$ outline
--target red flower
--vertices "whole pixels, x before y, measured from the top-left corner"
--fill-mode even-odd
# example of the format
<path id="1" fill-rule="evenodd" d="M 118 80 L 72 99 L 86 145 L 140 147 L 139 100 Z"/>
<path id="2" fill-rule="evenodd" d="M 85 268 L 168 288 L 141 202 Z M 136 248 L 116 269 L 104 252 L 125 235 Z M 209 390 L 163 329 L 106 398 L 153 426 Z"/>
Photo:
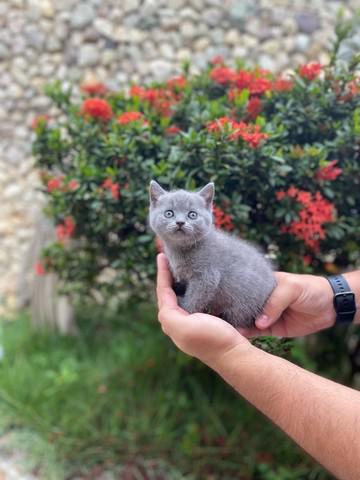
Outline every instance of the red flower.
<path id="1" fill-rule="evenodd" d="M 45 127 L 50 119 L 50 117 L 49 116 L 45 114 L 46 115 L 39 115 L 34 118 L 31 124 L 31 128 L 35 130 L 36 129 L 40 127 Z"/>
<path id="2" fill-rule="evenodd" d="M 233 127 L 236 123 L 235 121 L 227 117 L 222 117 L 208 123 L 206 127 L 209 132 L 221 132 L 226 128 Z"/>
<path id="3" fill-rule="evenodd" d="M 122 125 L 124 125 L 137 121 L 142 120 L 143 123 L 146 122 L 143 117 L 143 113 L 136 111 L 132 111 L 128 112 L 125 112 L 122 114 L 117 118 L 117 122 Z"/>
<path id="4" fill-rule="evenodd" d="M 241 70 L 237 72 L 236 73 L 233 80 L 234 85 L 240 90 L 244 89 L 249 88 L 250 85 L 253 79 L 253 74 L 245 70 Z"/>
<path id="5" fill-rule="evenodd" d="M 234 225 L 232 221 L 232 217 L 228 214 L 227 214 L 217 206 L 213 205 L 213 209 L 214 221 L 215 227 L 220 229 L 221 228 L 225 230 L 230 231 L 234 229 Z"/>
<path id="6" fill-rule="evenodd" d="M 315 177 L 317 180 L 330 181 L 334 180 L 342 173 L 342 169 L 340 168 L 335 167 L 335 166 L 338 162 L 337 160 L 333 160 L 330 162 L 325 166 L 319 169 L 316 173 Z"/>
<path id="7" fill-rule="evenodd" d="M 217 55 L 212 58 L 209 63 L 213 65 L 224 65 L 224 59 L 221 55 Z"/>
<path id="8" fill-rule="evenodd" d="M 82 105 L 81 112 L 85 117 L 89 117 L 99 119 L 101 119 L 105 121 L 109 121 L 112 117 L 113 113 L 112 112 L 112 108 L 106 100 L 94 97 L 96 98 L 90 98 L 85 100 Z"/>
<path id="9" fill-rule="evenodd" d="M 227 67 L 221 66 L 219 66 L 212 69 L 209 75 L 212 80 L 217 83 L 223 85 L 225 85 L 233 82 L 236 77 L 236 72 L 233 70 Z"/>
<path id="10" fill-rule="evenodd" d="M 120 195 L 119 188 L 119 184 L 116 183 L 112 185 L 110 190 L 113 198 L 114 200 L 118 200 Z"/>
<path id="11" fill-rule="evenodd" d="M 296 197 L 299 191 L 298 189 L 293 186 L 292 186 L 288 189 L 287 194 L 288 196 L 292 198 Z"/>
<path id="12" fill-rule="evenodd" d="M 282 198 L 286 196 L 293 198 L 303 206 L 298 215 L 299 219 L 281 227 L 281 232 L 293 234 L 294 236 L 303 241 L 312 251 L 318 251 L 320 242 L 325 236 L 324 223 L 334 222 L 334 205 L 330 202 L 323 198 L 319 191 L 314 195 L 307 191 L 299 190 L 291 186 Z"/>
<path id="13" fill-rule="evenodd" d="M 286 197 L 286 193 L 283 191 L 279 191 L 275 192 L 275 193 L 277 200 L 281 200 Z"/>
<path id="14" fill-rule="evenodd" d="M 70 180 L 67 186 L 68 186 L 69 190 L 74 191 L 75 189 L 76 191 L 79 186 L 78 182 L 76 181 L 78 180 L 73 179 L 71 180 Z"/>
<path id="15" fill-rule="evenodd" d="M 316 62 L 312 62 L 307 64 L 299 66 L 299 73 L 302 77 L 307 79 L 307 80 L 311 81 L 318 77 L 320 74 L 323 68 L 321 64 Z"/>
<path id="16" fill-rule="evenodd" d="M 298 190 L 296 195 L 296 199 L 305 206 L 310 205 L 312 201 L 312 195 L 310 192 L 301 190 Z"/>
<path id="17" fill-rule="evenodd" d="M 257 148 L 263 140 L 267 139 L 270 136 L 266 133 L 260 132 L 260 125 L 248 124 L 244 122 L 240 122 L 233 125 L 234 130 L 232 134 L 227 137 L 231 140 L 235 140 L 241 138 L 248 143 L 251 148 Z"/>
<path id="18" fill-rule="evenodd" d="M 187 83 L 187 81 L 185 77 L 183 76 L 179 76 L 171 79 L 166 82 L 167 87 L 168 87 L 171 89 L 181 89 L 186 87 Z"/>
<path id="19" fill-rule="evenodd" d="M 104 95 L 106 94 L 108 90 L 106 86 L 103 83 L 99 82 L 96 82 L 92 83 L 86 83 L 81 85 L 80 89 L 85 93 L 91 95 Z"/>
<path id="20" fill-rule="evenodd" d="M 249 87 L 250 94 L 253 95 L 261 95 L 267 91 L 270 91 L 272 88 L 272 83 L 269 79 L 261 77 L 259 77 L 253 79 Z"/>
<path id="21" fill-rule="evenodd" d="M 110 189 L 111 188 L 113 184 L 113 180 L 111 178 L 107 178 L 102 184 L 102 188 L 106 189 Z"/>
<path id="22" fill-rule="evenodd" d="M 268 134 L 260 132 L 260 125 L 248 124 L 244 122 L 237 122 L 227 117 L 222 117 L 212 122 L 208 123 L 206 127 L 209 132 L 214 132 L 216 133 L 226 131 L 230 132 L 227 138 L 230 140 L 236 140 L 242 138 L 246 142 L 253 148 L 257 148 L 263 139 L 268 138 Z"/>
<path id="23" fill-rule="evenodd" d="M 247 106 L 247 110 L 248 118 L 252 120 L 255 120 L 262 110 L 262 103 L 259 97 L 251 97 L 249 101 Z"/>
<path id="24" fill-rule="evenodd" d="M 134 97 L 138 97 L 139 99 L 148 103 L 159 113 L 164 116 L 170 116 L 172 112 L 172 106 L 179 102 L 181 96 L 179 92 L 172 88 L 147 89 L 136 85 L 131 87 L 130 92 L 130 96 Z"/>
<path id="25" fill-rule="evenodd" d="M 60 190 L 62 187 L 62 183 L 63 177 L 55 177 L 47 181 L 47 191 L 50 193 L 54 191 Z"/>
<path id="26" fill-rule="evenodd" d="M 289 91 L 293 89 L 294 85 L 293 81 L 291 81 L 291 80 L 279 77 L 279 78 L 274 81 L 272 85 L 272 90 L 275 91 L 281 92 L 284 91 Z"/>
<path id="27" fill-rule="evenodd" d="M 102 188 L 110 191 L 112 196 L 114 200 L 118 200 L 120 196 L 120 192 L 119 189 L 120 187 L 118 183 L 114 183 L 112 179 L 109 176 L 102 184 Z"/>
<path id="28" fill-rule="evenodd" d="M 35 263 L 34 268 L 35 272 L 37 276 L 42 276 L 46 274 L 45 268 L 44 268 L 43 264 L 39 261 Z"/>
<path id="29" fill-rule="evenodd" d="M 72 218 L 73 217 L 65 217 L 65 218 L 63 223 L 56 226 L 56 234 L 57 238 L 60 243 L 65 243 L 73 234 L 75 230 L 75 224 Z"/>
<path id="30" fill-rule="evenodd" d="M 166 135 L 175 135 L 182 131 L 181 130 L 178 126 L 174 125 L 170 125 L 172 126 L 167 127 L 165 131 Z"/>

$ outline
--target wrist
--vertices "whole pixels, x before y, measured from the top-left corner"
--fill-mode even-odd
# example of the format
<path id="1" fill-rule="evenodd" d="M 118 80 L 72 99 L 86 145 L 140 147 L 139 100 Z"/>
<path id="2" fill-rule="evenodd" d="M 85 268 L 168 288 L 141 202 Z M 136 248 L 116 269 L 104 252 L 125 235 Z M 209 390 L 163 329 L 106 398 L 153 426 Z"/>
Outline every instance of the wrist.
<path id="1" fill-rule="evenodd" d="M 213 358 L 211 362 L 207 363 L 209 367 L 214 370 L 229 383 L 233 385 L 232 378 L 239 378 L 239 372 L 244 371 L 256 364 L 258 356 L 265 353 L 253 345 L 249 342 L 241 342 L 225 352 Z"/>

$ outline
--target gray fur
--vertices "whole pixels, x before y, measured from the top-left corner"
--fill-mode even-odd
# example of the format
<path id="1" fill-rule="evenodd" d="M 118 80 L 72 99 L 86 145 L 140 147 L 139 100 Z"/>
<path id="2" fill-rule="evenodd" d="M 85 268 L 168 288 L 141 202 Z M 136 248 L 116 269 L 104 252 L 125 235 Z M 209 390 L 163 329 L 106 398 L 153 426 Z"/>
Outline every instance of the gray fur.
<path id="1" fill-rule="evenodd" d="M 250 327 L 261 312 L 266 301 L 276 284 L 270 262 L 252 245 L 228 233 L 215 229 L 212 217 L 212 203 L 214 192 L 214 184 L 210 183 L 197 193 L 183 190 L 167 192 L 153 180 L 150 185 L 150 226 L 163 242 L 165 251 L 175 283 L 186 284 L 185 294 L 178 297 L 179 306 L 190 313 L 207 312 L 221 317 L 236 327 Z M 174 215 L 168 219 L 165 214 L 170 209 Z M 197 218 L 189 218 L 189 212 L 196 212 Z"/>

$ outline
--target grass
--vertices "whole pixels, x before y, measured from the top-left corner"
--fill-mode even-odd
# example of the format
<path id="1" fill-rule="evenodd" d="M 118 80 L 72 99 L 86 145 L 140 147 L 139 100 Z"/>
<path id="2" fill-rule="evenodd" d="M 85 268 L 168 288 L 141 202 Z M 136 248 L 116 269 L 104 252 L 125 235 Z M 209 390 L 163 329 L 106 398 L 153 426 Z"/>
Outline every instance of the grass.
<path id="1" fill-rule="evenodd" d="M 75 472 L 101 471 L 101 469 L 141 472 L 123 478 L 149 478 L 193 480 L 292 480 L 296 479 L 323 480 L 331 479 L 266 419 L 239 397 L 206 367 L 180 353 L 162 333 L 156 322 L 154 308 L 147 306 L 139 306 L 115 314 L 92 308 L 83 307 L 78 317 L 81 333 L 78 337 L 60 337 L 49 332 L 35 332 L 31 330 L 27 316 L 22 314 L 16 321 L 4 322 L 3 339 L 5 354 L 0 366 L 0 411 L 3 431 L 12 431 L 28 448 L 43 478 L 54 480 L 69 478 Z"/>

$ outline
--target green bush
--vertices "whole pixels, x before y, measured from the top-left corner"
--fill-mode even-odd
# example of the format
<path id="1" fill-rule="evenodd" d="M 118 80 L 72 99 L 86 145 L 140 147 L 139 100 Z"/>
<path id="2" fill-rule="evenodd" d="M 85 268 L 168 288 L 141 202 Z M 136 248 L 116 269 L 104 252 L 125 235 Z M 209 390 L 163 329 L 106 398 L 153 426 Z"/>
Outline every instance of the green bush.
<path id="1" fill-rule="evenodd" d="M 43 117 L 34 122 L 36 137 L 33 148 L 48 201 L 47 214 L 55 221 L 58 240 L 46 250 L 37 271 L 54 270 L 63 278 L 69 291 L 88 294 L 97 289 L 106 295 L 121 291 L 131 291 L 146 297 L 151 289 L 146 287 L 154 275 L 155 241 L 147 226 L 149 180 L 155 178 L 166 188 L 197 188 L 212 180 L 216 183 L 215 217 L 217 224 L 262 246 L 281 269 L 300 272 L 325 271 L 334 272 L 356 262 L 360 237 L 360 180 L 358 167 L 360 156 L 360 84 L 355 72 L 355 59 L 347 68 L 335 65 L 323 66 L 316 63 L 300 66 L 292 76 L 280 77 L 260 69 L 247 69 L 239 62 L 236 69 L 226 67 L 219 57 L 199 76 L 189 77 L 185 65 L 183 75 L 149 87 L 133 86 L 128 92 L 110 92 L 101 84 L 83 86 L 81 100 L 56 82 L 46 90 L 62 114 L 58 119 Z"/>

